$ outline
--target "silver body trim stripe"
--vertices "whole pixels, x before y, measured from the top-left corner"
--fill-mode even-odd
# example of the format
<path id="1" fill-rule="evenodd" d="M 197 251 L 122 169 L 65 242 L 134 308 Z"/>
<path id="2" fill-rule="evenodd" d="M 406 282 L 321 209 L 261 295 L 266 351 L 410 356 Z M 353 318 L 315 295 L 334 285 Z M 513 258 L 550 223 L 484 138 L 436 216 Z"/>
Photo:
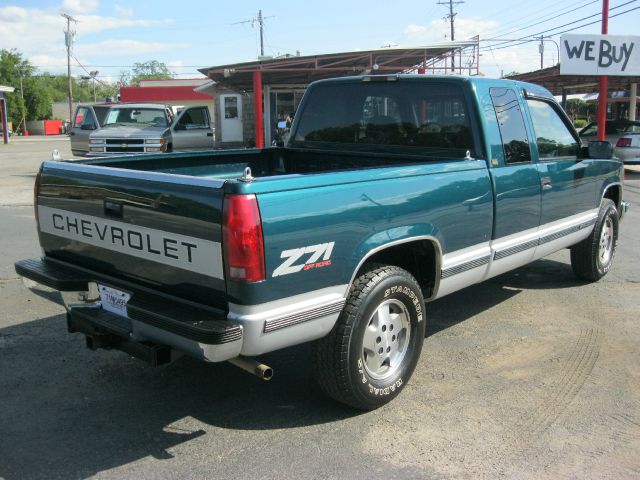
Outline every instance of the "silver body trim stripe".
<path id="1" fill-rule="evenodd" d="M 243 326 L 243 342 L 241 354 L 247 356 L 253 356 L 320 338 L 328 334 L 333 327 L 343 307 L 346 300 L 348 285 L 337 285 L 257 305 L 241 305 L 230 303 L 227 318 Z"/>
<path id="2" fill-rule="evenodd" d="M 442 270 L 441 277 L 444 279 L 475 268 L 480 267 L 489 263 L 491 258 L 490 254 L 480 258 L 463 263 L 456 266 L 445 269 Z"/>
<path id="3" fill-rule="evenodd" d="M 345 303 L 345 298 L 334 303 L 311 309 L 287 316 L 265 321 L 263 331 L 267 333 L 309 321 L 314 319 L 320 317 L 341 312 Z"/>
<path id="4" fill-rule="evenodd" d="M 532 248 L 536 248 L 539 243 L 539 240 L 531 240 L 512 247 L 497 251 L 494 252 L 493 260 L 498 260 Z"/>
<path id="5" fill-rule="evenodd" d="M 567 218 L 511 235 L 443 255 L 440 290 L 435 294 L 437 299 L 450 293 L 526 264 L 560 249 L 574 244 L 587 237 L 597 220 L 598 209 L 594 209 Z M 489 251 L 489 262 L 485 259 Z"/>

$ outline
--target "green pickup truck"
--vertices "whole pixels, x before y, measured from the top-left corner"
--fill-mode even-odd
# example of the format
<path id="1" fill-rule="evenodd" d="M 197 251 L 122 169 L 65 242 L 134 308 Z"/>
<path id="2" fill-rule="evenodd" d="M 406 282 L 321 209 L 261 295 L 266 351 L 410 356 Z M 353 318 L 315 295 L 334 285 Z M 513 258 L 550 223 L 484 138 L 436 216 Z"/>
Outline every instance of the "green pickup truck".
<path id="1" fill-rule="evenodd" d="M 619 223 L 628 205 L 623 199 L 622 165 L 605 141 L 583 146 L 571 123 L 549 92 L 536 85 L 503 80 L 413 75 L 338 78 L 311 84 L 301 103 L 285 147 L 121 157 L 73 162 L 44 162 L 36 181 L 34 205 L 43 257 L 16 262 L 18 274 L 67 294 L 67 330 L 85 334 L 88 347 L 118 349 L 158 365 L 185 354 L 210 362 L 229 361 L 268 379 L 272 370 L 254 358 L 264 353 L 313 340 L 316 380 L 327 395 L 356 408 L 373 409 L 390 401 L 405 387 L 418 361 L 425 334 L 426 303 L 528 263 L 564 248 L 570 248 L 573 269 L 580 278 L 595 282 L 609 271 L 615 254 Z"/>

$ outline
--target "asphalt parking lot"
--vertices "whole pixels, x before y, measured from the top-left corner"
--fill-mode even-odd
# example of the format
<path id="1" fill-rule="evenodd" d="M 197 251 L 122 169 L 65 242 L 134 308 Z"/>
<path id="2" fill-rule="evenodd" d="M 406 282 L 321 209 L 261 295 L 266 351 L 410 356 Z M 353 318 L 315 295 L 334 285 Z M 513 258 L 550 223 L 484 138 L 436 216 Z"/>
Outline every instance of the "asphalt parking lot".
<path id="1" fill-rule="evenodd" d="M 267 384 L 228 364 L 205 364 L 186 358 L 156 370 L 119 352 L 88 351 L 80 334 L 66 334 L 64 315 L 56 294 L 46 289 L 29 291 L 13 271 L 14 261 L 39 255 L 32 205 L 32 184 L 40 161 L 48 159 L 54 147 L 69 159 L 68 138 L 13 138 L 13 143 L 0 149 L 0 479 L 137 478 L 281 479 L 286 478 L 342 479 L 555 478 L 640 478 L 640 209 L 640 169 L 626 171 L 625 196 L 632 208 L 622 224 L 614 267 L 600 283 L 586 284 L 573 277 L 567 250 L 427 305 L 428 333 L 419 365 L 406 390 L 394 402 L 372 413 L 354 412 L 321 397 L 311 381 L 309 345 L 264 356 L 276 374 Z"/>

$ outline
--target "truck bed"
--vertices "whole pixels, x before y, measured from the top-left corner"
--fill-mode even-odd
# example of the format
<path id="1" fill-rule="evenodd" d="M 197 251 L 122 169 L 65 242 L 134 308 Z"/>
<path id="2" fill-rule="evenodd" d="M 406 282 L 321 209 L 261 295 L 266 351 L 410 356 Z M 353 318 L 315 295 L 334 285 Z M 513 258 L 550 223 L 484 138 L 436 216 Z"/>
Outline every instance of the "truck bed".
<path id="1" fill-rule="evenodd" d="M 210 151 L 97 159 L 77 162 L 44 162 L 36 204 L 40 219 L 40 242 L 47 258 L 85 267 L 93 271 L 202 304 L 227 310 L 229 301 L 239 303 L 251 288 L 253 298 L 268 300 L 271 290 L 261 288 L 260 284 L 241 287 L 225 283 L 222 253 L 222 220 L 224 195 L 243 193 L 258 194 L 261 208 L 270 209 L 275 192 L 289 192 L 316 215 L 322 216 L 322 208 L 316 211 L 310 202 L 310 193 L 326 186 L 326 194 L 343 191 L 343 186 L 359 198 L 400 178 L 408 179 L 424 176 L 433 179 L 428 182 L 410 181 L 421 192 L 445 188 L 440 175 L 456 171 L 465 172 L 456 179 L 470 182 L 466 191 L 458 190 L 448 201 L 459 204 L 456 198 L 461 193 L 465 199 L 484 195 L 488 188 L 486 164 L 482 161 L 370 152 L 341 152 L 306 149 L 271 148 L 260 150 Z M 270 230 L 280 223 L 265 210 L 263 219 L 265 234 L 270 236 L 267 246 L 267 269 L 280 262 L 281 242 L 287 239 Z M 247 167 L 251 168 L 254 182 L 239 181 Z M 314 242 L 309 230 L 299 242 Z M 477 183 L 478 175 L 485 179 L 486 185 Z M 111 233 L 105 244 L 104 231 Z M 362 188 L 352 189 L 353 184 L 360 184 Z M 487 211 L 479 216 L 491 215 L 487 205 Z"/>
<path id="2" fill-rule="evenodd" d="M 76 163 L 139 171 L 173 174 L 212 179 L 234 179 L 242 177 L 246 167 L 250 168 L 253 177 L 257 179 L 267 177 L 283 175 L 297 175 L 408 164 L 453 160 L 451 150 L 430 149 L 427 153 L 422 149 L 413 153 L 407 151 L 400 153 L 388 150 L 360 152 L 352 150 L 276 148 L 257 150 L 241 150 L 211 151 L 123 157 L 110 159 L 104 158 Z M 458 155 L 457 159 L 462 160 L 466 151 L 460 150 L 453 153 Z"/>

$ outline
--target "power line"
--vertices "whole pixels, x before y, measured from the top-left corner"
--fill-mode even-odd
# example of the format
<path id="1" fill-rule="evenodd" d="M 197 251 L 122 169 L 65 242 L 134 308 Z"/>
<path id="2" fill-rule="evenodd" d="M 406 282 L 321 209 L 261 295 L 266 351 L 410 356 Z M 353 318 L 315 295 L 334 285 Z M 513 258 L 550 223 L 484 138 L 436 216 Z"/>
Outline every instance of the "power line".
<path id="1" fill-rule="evenodd" d="M 505 35 L 510 35 L 516 31 L 519 31 L 528 27 L 553 20 L 558 17 L 571 13 L 594 3 L 597 3 L 601 0 L 588 0 L 585 4 L 585 0 L 581 0 L 573 4 L 559 8 L 559 9 L 536 16 L 527 15 L 507 22 L 501 25 L 501 30 L 493 34 L 494 37 Z M 530 22 L 536 22 L 540 19 L 540 22 L 532 24 Z M 523 24 L 525 27 L 519 29 Z M 481 35 L 487 32 L 480 32 Z M 539 11 L 539 6 L 535 8 Z"/>
<path id="2" fill-rule="evenodd" d="M 538 41 L 540 38 L 532 38 L 522 37 L 521 39 L 513 40 L 512 43 L 517 41 L 520 43 L 511 44 L 507 45 L 499 46 L 482 47 L 482 50 L 488 49 L 497 50 L 508 48 L 512 48 L 516 46 L 521 45 L 528 43 L 532 41 Z M 554 35 L 558 35 L 579 29 L 588 26 L 600 23 L 601 20 L 596 20 L 591 22 L 579 25 L 569 29 L 564 30 L 560 32 L 555 33 Z M 533 34 L 532 36 L 537 35 L 541 33 L 546 33 L 547 31 L 556 30 L 563 27 L 575 24 L 579 21 L 593 17 L 593 15 L 583 19 L 554 28 L 537 34 Z M 640 9 L 640 7 L 635 7 L 628 10 L 609 16 L 610 19 L 636 10 Z"/>
<path id="3" fill-rule="evenodd" d="M 583 8 L 595 3 L 599 2 L 599 0 L 594 0 L 587 3 L 577 7 L 566 10 L 564 8 L 551 13 L 540 18 L 542 19 L 534 23 L 527 24 L 526 26 L 514 29 L 508 29 L 502 34 L 499 33 L 493 36 L 498 37 L 505 35 L 510 35 L 514 33 L 519 31 L 526 30 L 534 26 L 546 23 L 564 15 L 570 14 L 581 8 Z"/>
<path id="4" fill-rule="evenodd" d="M 532 37 L 541 35 L 569 26 L 574 25 L 579 22 L 602 15 L 600 13 L 596 13 L 561 25 L 512 40 L 503 40 L 499 38 L 488 39 L 483 41 L 498 41 L 502 42 L 492 46 L 494 50 L 505 48 L 529 42 L 529 38 Z M 553 33 L 552 36 L 557 35 L 583 27 L 595 24 L 600 22 L 600 19 L 592 22 L 581 25 L 571 29 L 560 32 Z M 631 0 L 610 9 L 611 10 L 616 10 L 630 4 L 635 3 L 640 0 Z M 610 16 L 610 19 L 637 9 L 640 7 L 636 7 Z M 521 40 L 525 42 L 514 44 L 513 43 Z M 482 49 L 486 49 L 486 47 L 482 47 Z"/>

